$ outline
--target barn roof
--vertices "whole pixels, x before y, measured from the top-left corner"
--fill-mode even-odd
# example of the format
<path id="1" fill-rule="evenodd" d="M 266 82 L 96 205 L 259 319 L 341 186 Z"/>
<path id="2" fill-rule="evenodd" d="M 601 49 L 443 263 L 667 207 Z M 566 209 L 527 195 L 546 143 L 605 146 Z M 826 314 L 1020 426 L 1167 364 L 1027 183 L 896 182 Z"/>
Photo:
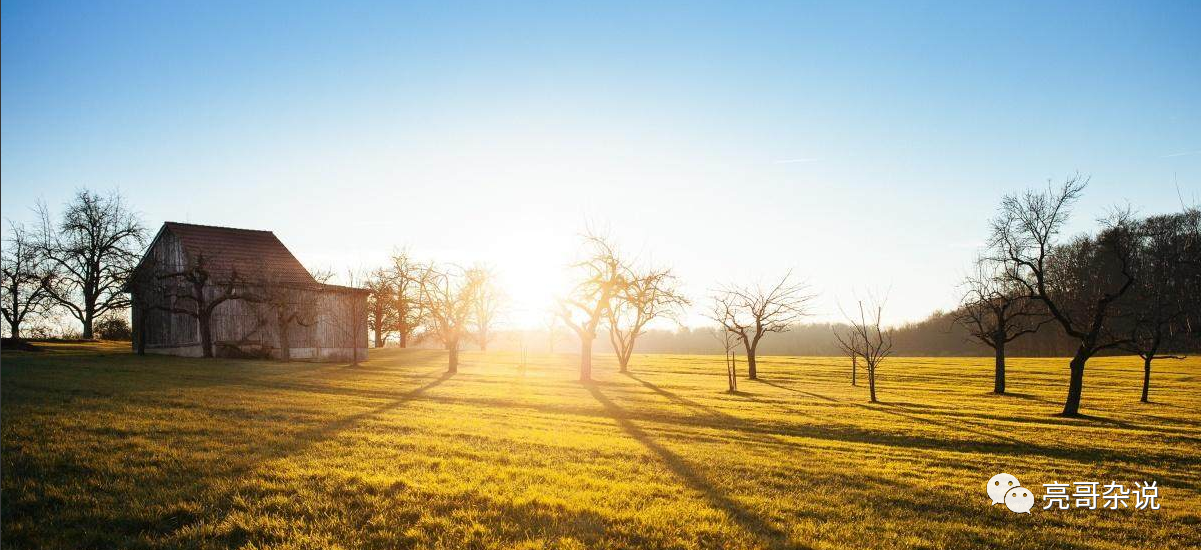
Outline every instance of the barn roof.
<path id="1" fill-rule="evenodd" d="M 281 283 L 310 285 L 317 283 L 308 271 L 271 231 L 255 230 L 172 222 L 165 222 L 163 230 L 168 231 L 179 239 L 185 251 L 193 258 L 204 256 L 209 272 L 218 277 L 227 277 L 235 271 L 242 277 L 255 278 L 266 275 Z"/>

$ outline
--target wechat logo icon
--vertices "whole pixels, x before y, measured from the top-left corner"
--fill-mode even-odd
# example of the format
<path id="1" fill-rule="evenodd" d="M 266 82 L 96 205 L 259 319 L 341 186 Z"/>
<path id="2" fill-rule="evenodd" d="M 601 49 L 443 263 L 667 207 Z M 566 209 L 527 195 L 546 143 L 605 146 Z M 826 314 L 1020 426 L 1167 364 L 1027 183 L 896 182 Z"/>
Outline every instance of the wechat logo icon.
<path id="1" fill-rule="evenodd" d="M 1015 476 L 1005 473 L 1001 473 L 994 476 L 988 481 L 986 489 L 993 505 L 1004 503 L 1012 511 L 1018 513 L 1029 513 L 1034 503 L 1034 496 L 1032 492 L 1022 486 Z"/>

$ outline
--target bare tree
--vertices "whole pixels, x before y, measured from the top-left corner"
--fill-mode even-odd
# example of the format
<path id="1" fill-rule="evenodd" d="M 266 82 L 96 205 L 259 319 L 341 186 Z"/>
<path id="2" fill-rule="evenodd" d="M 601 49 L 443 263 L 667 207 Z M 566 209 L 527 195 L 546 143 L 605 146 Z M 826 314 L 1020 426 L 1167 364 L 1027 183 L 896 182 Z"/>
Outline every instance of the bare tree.
<path id="1" fill-rule="evenodd" d="M 427 312 L 423 308 L 421 281 L 428 268 L 413 260 L 407 250 L 401 249 L 393 253 L 391 267 L 388 273 L 394 294 L 392 302 L 393 315 L 392 329 L 397 335 L 399 347 L 406 348 L 418 338 L 417 329 L 425 324 Z"/>
<path id="2" fill-rule="evenodd" d="M 858 332 L 852 327 L 846 327 L 843 334 L 838 334 L 841 327 L 835 326 L 834 331 L 839 347 L 851 360 L 852 372 L 851 380 L 852 386 L 857 386 L 857 378 L 859 351 L 863 346 L 858 342 Z"/>
<path id="3" fill-rule="evenodd" d="M 198 322 L 203 357 L 210 358 L 214 356 L 211 322 L 213 312 L 216 307 L 227 301 L 236 300 L 256 301 L 258 298 L 245 290 L 245 283 L 235 268 L 221 278 L 216 277 L 210 272 L 207 260 L 203 254 L 199 254 L 194 258 L 189 259 L 189 263 L 181 269 L 173 270 L 169 268 L 155 266 L 159 270 L 155 276 L 161 286 L 165 300 L 154 307 L 158 309 L 195 318 Z"/>
<path id="4" fill-rule="evenodd" d="M 352 294 L 364 291 L 362 287 L 366 278 L 362 269 L 348 269 L 345 278 L 346 286 L 326 284 L 322 287 L 327 296 L 351 294 L 346 300 L 336 300 L 336 307 L 319 306 L 322 314 L 331 317 L 334 321 L 333 325 L 339 330 L 351 352 L 351 366 L 358 366 L 360 358 L 358 354 L 359 344 L 367 346 L 368 336 L 366 299 L 361 300 Z"/>
<path id="5" fill-rule="evenodd" d="M 48 286 L 50 296 L 82 325 L 82 338 L 93 338 L 93 321 L 106 312 L 123 310 L 131 305 L 123 290 L 126 280 L 139 260 L 139 253 L 145 242 L 145 230 L 138 216 L 127 207 L 122 196 L 115 192 L 106 197 L 82 189 L 66 207 L 59 221 L 53 222 L 46 204 L 39 204 L 37 209 L 41 220 L 39 246 L 55 272 L 56 284 Z"/>
<path id="6" fill-rule="evenodd" d="M 557 332 L 559 321 L 559 315 L 555 312 L 551 311 L 546 317 L 544 321 L 548 336 L 548 353 L 552 354 L 555 353 L 555 347 Z"/>
<path id="7" fill-rule="evenodd" d="M 1121 348 L 1137 355 L 1144 360 L 1144 372 L 1141 401 L 1148 402 L 1152 362 L 1157 359 L 1184 359 L 1174 351 L 1188 335 L 1188 317 L 1192 300 L 1201 292 L 1201 282 L 1191 272 L 1201 259 L 1201 249 L 1189 229 L 1201 213 L 1194 210 L 1178 214 L 1151 217 L 1138 224 L 1137 239 L 1131 268 L 1136 280 L 1130 293 L 1118 307 L 1123 312 L 1119 321 L 1129 340 Z"/>
<path id="8" fill-rule="evenodd" d="M 568 295 L 558 301 L 559 315 L 565 325 L 575 332 L 581 343 L 580 381 L 591 382 L 592 348 L 598 327 L 605 318 L 615 296 L 622 291 L 626 283 L 627 268 L 612 245 L 602 237 L 589 233 L 584 236 L 586 258 L 573 266 L 579 273 L 579 281 Z"/>
<path id="9" fill-rule="evenodd" d="M 963 325 L 973 338 L 994 349 L 995 364 L 994 377 L 994 394 L 1004 394 L 1006 386 L 1006 344 L 1024 335 L 1033 333 L 1051 319 L 1042 314 L 1037 302 L 1029 298 L 1022 289 L 1016 287 L 1002 275 L 989 269 L 996 265 L 982 260 L 977 262 L 977 271 L 963 281 L 964 293 L 955 316 L 956 321 Z"/>
<path id="10" fill-rule="evenodd" d="M 52 278 L 53 272 L 50 268 L 34 236 L 24 226 L 9 221 L 9 230 L 0 259 L 0 269 L 3 279 L 0 285 L 2 292 L 0 299 L 0 310 L 9 327 L 9 333 L 12 338 L 21 338 L 21 325 L 28 316 L 47 313 L 54 303 L 49 290 L 53 283 Z"/>
<path id="11" fill-rule="evenodd" d="M 622 373 L 628 372 L 628 367 L 635 345 L 636 340 L 644 331 L 647 324 L 657 318 L 674 318 L 691 303 L 679 292 L 677 281 L 669 269 L 653 269 L 640 273 L 629 272 L 626 283 L 614 297 L 613 301 L 607 311 L 610 341 L 617 356 Z"/>
<path id="12" fill-rule="evenodd" d="M 475 341 L 482 351 L 486 351 L 489 343 L 493 337 L 491 329 L 497 321 L 507 303 L 507 297 L 497 283 L 495 270 L 486 266 L 477 266 L 471 270 L 477 281 L 475 287 L 476 295 L 473 301 L 473 310 L 472 321 L 474 330 L 472 335 Z"/>
<path id="13" fill-rule="evenodd" d="M 448 352 L 448 372 L 456 373 L 458 369 L 460 346 L 463 338 L 470 336 L 470 326 L 478 286 L 481 282 L 478 273 L 453 266 L 441 267 L 431 264 L 426 269 L 420 280 L 422 306 L 427 315 L 427 321 L 430 333 L 440 341 Z"/>
<path id="14" fill-rule="evenodd" d="M 858 302 L 858 318 L 845 314 L 850 325 L 850 330 L 845 336 L 835 332 L 840 347 L 854 356 L 862 358 L 868 375 L 870 402 L 877 402 L 876 390 L 877 372 L 878 367 L 891 352 L 893 343 L 891 332 L 883 330 L 881 319 L 885 299 L 878 300 L 873 298 L 866 309 L 862 301 Z"/>
<path id="15" fill-rule="evenodd" d="M 394 331 L 397 323 L 396 318 L 396 290 L 394 284 L 394 278 L 388 270 L 375 269 L 364 283 L 369 292 L 367 299 L 367 314 L 368 324 L 374 335 L 374 348 L 381 348 L 385 346 L 389 334 Z"/>
<path id="16" fill-rule="evenodd" d="M 1184 243 L 1179 260 L 1179 278 L 1184 284 L 1186 288 L 1201 288 L 1201 208 L 1194 206 L 1185 208 L 1182 215 L 1181 232 Z M 1186 309 L 1187 313 L 1184 325 L 1187 332 L 1194 337 L 1201 337 L 1201 292 L 1195 292 L 1186 297 Z"/>
<path id="17" fill-rule="evenodd" d="M 723 328 L 721 329 L 713 329 L 713 336 L 722 344 L 724 352 L 724 360 L 727 377 L 728 393 L 737 393 L 736 359 L 737 355 L 736 350 L 739 344 L 738 337 L 733 333 Z"/>
<path id="18" fill-rule="evenodd" d="M 991 221 L 990 260 L 997 263 L 1007 283 L 1021 289 L 1027 298 L 1039 301 L 1064 332 L 1079 343 L 1069 366 L 1070 378 L 1062 416 L 1078 416 L 1086 361 L 1098 352 L 1125 344 L 1127 339 L 1115 335 L 1111 326 L 1114 303 L 1130 290 L 1134 282 L 1130 264 L 1132 230 L 1128 214 L 1120 212 L 1103 222 L 1103 227 L 1096 237 L 1082 236 L 1066 244 L 1059 244 L 1058 237 L 1068 219 L 1071 207 L 1083 192 L 1088 181 L 1077 176 L 1067 179 L 1061 187 L 1008 196 L 1003 199 L 999 214 Z"/>
<path id="19" fill-rule="evenodd" d="M 319 307 L 317 301 L 320 286 L 302 285 L 283 280 L 280 274 L 264 266 L 257 271 L 258 275 L 253 282 L 253 301 L 257 303 L 264 317 L 263 321 L 271 323 L 274 327 L 281 361 L 291 362 L 292 336 L 293 327 L 306 328 L 316 325 L 319 320 Z"/>
<path id="20" fill-rule="evenodd" d="M 770 286 L 757 285 L 744 287 L 730 286 L 722 288 L 714 298 L 719 303 L 716 309 L 723 312 L 722 317 L 714 319 L 723 327 L 737 335 L 746 352 L 749 379 L 758 379 L 756 351 L 761 340 L 766 334 L 786 332 L 802 318 L 808 314 L 808 304 L 815 296 L 808 293 L 808 286 L 803 283 L 790 282 L 791 270 L 776 283 Z"/>

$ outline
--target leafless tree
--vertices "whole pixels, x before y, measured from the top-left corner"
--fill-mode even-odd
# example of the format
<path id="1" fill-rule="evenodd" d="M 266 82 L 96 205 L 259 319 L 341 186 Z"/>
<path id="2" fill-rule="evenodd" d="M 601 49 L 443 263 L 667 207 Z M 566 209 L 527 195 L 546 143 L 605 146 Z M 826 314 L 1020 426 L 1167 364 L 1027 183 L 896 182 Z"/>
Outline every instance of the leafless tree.
<path id="1" fill-rule="evenodd" d="M 391 268 L 388 273 L 394 294 L 392 302 L 393 316 L 392 330 L 397 334 L 399 348 L 406 348 L 418 338 L 417 329 L 425 324 L 427 312 L 423 308 L 421 281 L 428 268 L 413 260 L 407 250 L 401 249 L 393 253 Z"/>
<path id="2" fill-rule="evenodd" d="M 285 280 L 275 271 L 264 266 L 259 269 L 248 293 L 263 316 L 263 323 L 271 323 L 274 327 L 277 340 L 276 344 L 280 352 L 280 359 L 285 362 L 291 361 L 292 337 L 293 327 L 307 328 L 318 324 L 320 311 L 317 299 L 319 294 L 320 286 L 300 284 Z"/>
<path id="3" fill-rule="evenodd" d="M 131 305 L 124 290 L 126 280 L 139 259 L 139 253 L 145 242 L 145 230 L 138 216 L 127 207 L 122 196 L 115 192 L 106 197 L 82 189 L 66 207 L 60 219 L 55 223 L 46 204 L 39 204 L 37 208 L 41 221 L 38 238 L 41 250 L 55 273 L 55 284 L 47 286 L 54 301 L 81 323 L 83 338 L 93 338 L 93 321 L 106 312 L 123 310 Z"/>
<path id="4" fill-rule="evenodd" d="M 866 309 L 862 300 L 858 301 L 858 317 L 846 315 L 850 328 L 848 334 L 844 335 L 835 332 L 840 347 L 849 353 L 862 359 L 868 375 L 870 402 L 877 402 L 876 390 L 877 372 L 878 367 L 891 352 L 893 343 L 891 332 L 883 329 L 881 319 L 885 299 L 877 299 L 873 298 Z"/>
<path id="5" fill-rule="evenodd" d="M 552 311 L 545 317 L 544 326 L 546 327 L 548 338 L 548 353 L 552 354 L 555 353 L 555 347 L 557 332 L 559 321 L 559 317 L 558 313 Z"/>
<path id="6" fill-rule="evenodd" d="M 713 319 L 727 330 L 737 335 L 746 352 L 749 379 L 758 379 L 756 352 L 759 343 L 766 334 L 787 332 L 795 323 L 808 314 L 808 304 L 814 297 L 806 284 L 791 282 L 791 270 L 774 284 L 769 286 L 758 285 L 741 287 L 732 285 L 720 289 L 714 298 L 719 303 L 714 311 L 721 311 L 723 316 Z"/>
<path id="7" fill-rule="evenodd" d="M 498 285 L 495 271 L 491 268 L 486 266 L 477 266 L 472 269 L 472 276 L 478 280 L 475 286 L 476 295 L 473 300 L 473 308 L 472 323 L 474 329 L 472 335 L 475 341 L 482 351 L 486 351 L 489 343 L 493 337 L 491 330 L 499 318 L 507 302 L 507 298 L 502 289 Z"/>
<path id="8" fill-rule="evenodd" d="M 1083 192 L 1088 181 L 1077 176 L 1067 179 L 1061 187 L 1004 197 L 999 214 L 991 222 L 989 259 L 997 264 L 1006 282 L 1021 290 L 1027 298 L 1040 302 L 1068 336 L 1079 342 L 1069 366 L 1070 378 L 1062 416 L 1078 416 L 1085 368 L 1088 359 L 1100 351 L 1121 346 L 1127 339 L 1116 335 L 1111 326 L 1114 303 L 1130 290 L 1134 282 L 1130 264 L 1133 232 L 1128 214 L 1120 212 L 1103 221 L 1103 228 L 1095 237 L 1083 236 L 1063 245 L 1057 240 L 1068 219 L 1071 207 Z"/>
<path id="9" fill-rule="evenodd" d="M 360 300 L 354 296 L 350 296 L 348 300 L 335 300 L 334 308 L 328 305 L 318 306 L 321 314 L 331 317 L 335 321 L 331 324 L 339 330 L 351 352 L 351 366 L 358 366 L 360 359 L 358 352 L 360 345 L 366 347 L 368 339 L 366 300 Z M 345 286 L 326 284 L 322 287 L 327 295 L 350 294 L 361 292 L 366 277 L 362 269 L 348 269 L 345 278 Z"/>
<path id="10" fill-rule="evenodd" d="M 52 279 L 53 273 L 34 236 L 23 226 L 10 221 L 8 234 L 3 247 L 3 252 L 0 256 L 0 271 L 4 280 L 0 283 L 3 293 L 0 299 L 0 310 L 9 327 L 9 333 L 12 338 L 22 338 L 21 325 L 28 316 L 47 313 L 54 303 L 49 290 L 53 283 Z"/>
<path id="11" fill-rule="evenodd" d="M 737 355 L 736 350 L 739 344 L 738 337 L 733 333 L 723 328 L 713 329 L 713 336 L 722 344 L 724 352 L 724 361 L 727 375 L 728 393 L 737 393 L 736 359 Z"/>
<path id="12" fill-rule="evenodd" d="M 834 326 L 834 333 L 840 349 L 850 358 L 852 366 L 851 380 L 852 386 L 857 386 L 857 378 L 859 351 L 862 347 L 858 340 L 858 332 L 852 327 L 848 327 Z M 841 336 L 838 330 L 843 330 Z"/>
<path id="13" fill-rule="evenodd" d="M 1131 267 L 1136 281 L 1130 293 L 1118 306 L 1122 314 L 1118 322 L 1128 336 L 1128 341 L 1121 348 L 1137 355 L 1144 360 L 1144 372 L 1141 401 L 1148 402 L 1152 362 L 1157 359 L 1184 359 L 1176 350 L 1189 335 L 1188 318 L 1192 303 L 1201 292 L 1201 281 L 1194 272 L 1201 261 L 1201 243 L 1196 242 L 1196 236 L 1190 232 L 1201 212 L 1191 210 L 1178 214 L 1155 216 L 1138 223 L 1135 250 Z"/>
<path id="14" fill-rule="evenodd" d="M 1042 313 L 1038 303 L 1027 296 L 1023 289 L 1015 287 L 1008 279 L 991 269 L 996 264 L 982 260 L 977 262 L 976 273 L 969 276 L 963 281 L 964 294 L 955 315 L 956 321 L 965 327 L 973 338 L 994 349 L 995 362 L 994 383 L 994 394 L 1004 394 L 1006 386 L 1006 344 L 1024 335 L 1037 332 L 1041 326 L 1052 319 Z"/>
<path id="15" fill-rule="evenodd" d="M 1188 288 L 1201 288 L 1201 207 L 1193 206 L 1183 208 L 1182 221 L 1180 230 L 1185 243 L 1179 261 L 1180 278 Z M 1201 292 L 1195 292 L 1186 298 L 1186 311 L 1185 328 L 1192 337 L 1201 337 Z"/>
<path id="16" fill-rule="evenodd" d="M 691 302 L 680 293 L 676 279 L 669 269 L 651 269 L 641 273 L 628 272 L 625 284 L 615 296 L 606 314 L 609 328 L 610 341 L 617 356 L 621 372 L 628 372 L 628 367 L 635 345 L 636 340 L 644 331 L 647 324 L 657 318 L 674 318 Z"/>
<path id="17" fill-rule="evenodd" d="M 330 268 L 314 268 L 308 270 L 311 277 L 319 284 L 328 284 L 333 280 L 335 275 L 333 270 Z"/>
<path id="18" fill-rule="evenodd" d="M 615 296 L 622 291 L 626 283 L 628 269 L 613 246 L 603 237 L 588 232 L 584 237 L 585 259 L 573 265 L 579 273 L 579 281 L 569 294 L 558 301 L 559 315 L 565 325 L 575 332 L 581 343 L 580 381 L 591 382 L 592 348 L 598 327 L 605 318 Z"/>
<path id="19" fill-rule="evenodd" d="M 426 313 L 429 332 L 440 341 L 448 352 L 448 372 L 456 373 L 458 369 L 460 345 L 464 337 L 470 337 L 470 328 L 471 318 L 474 312 L 474 300 L 477 295 L 477 287 L 481 282 L 477 273 L 454 266 L 441 267 L 431 263 L 419 280 L 423 308 Z"/>
<path id="20" fill-rule="evenodd" d="M 368 324 L 374 335 L 374 348 L 381 348 L 385 346 L 389 334 L 394 331 L 397 323 L 396 316 L 396 297 L 397 293 L 394 284 L 394 278 L 388 270 L 375 269 L 365 281 L 365 285 L 369 292 L 367 299 L 367 314 Z"/>
<path id="21" fill-rule="evenodd" d="M 235 268 L 221 277 L 216 277 L 210 270 L 207 260 L 203 254 L 198 254 L 195 258 L 191 258 L 188 264 L 181 269 L 175 269 L 165 266 L 158 266 L 155 277 L 161 286 L 165 300 L 154 307 L 161 310 L 185 315 L 195 318 L 198 322 L 203 357 L 210 358 L 214 356 L 211 322 L 213 312 L 217 306 L 231 300 L 257 301 L 257 297 L 246 291 L 245 282 Z"/>

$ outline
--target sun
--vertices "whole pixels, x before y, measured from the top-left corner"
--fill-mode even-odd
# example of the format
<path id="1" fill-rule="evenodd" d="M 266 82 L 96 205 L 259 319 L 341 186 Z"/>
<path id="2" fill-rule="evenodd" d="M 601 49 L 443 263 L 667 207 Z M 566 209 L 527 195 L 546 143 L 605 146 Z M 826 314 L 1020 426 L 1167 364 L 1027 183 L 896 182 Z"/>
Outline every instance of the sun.
<path id="1" fill-rule="evenodd" d="M 504 323 L 511 328 L 528 329 L 544 326 L 548 316 L 552 314 L 556 298 L 564 293 L 570 286 L 569 270 L 563 257 L 550 251 L 532 247 L 513 247 L 495 262 L 498 279 L 507 296 L 508 305 Z"/>

